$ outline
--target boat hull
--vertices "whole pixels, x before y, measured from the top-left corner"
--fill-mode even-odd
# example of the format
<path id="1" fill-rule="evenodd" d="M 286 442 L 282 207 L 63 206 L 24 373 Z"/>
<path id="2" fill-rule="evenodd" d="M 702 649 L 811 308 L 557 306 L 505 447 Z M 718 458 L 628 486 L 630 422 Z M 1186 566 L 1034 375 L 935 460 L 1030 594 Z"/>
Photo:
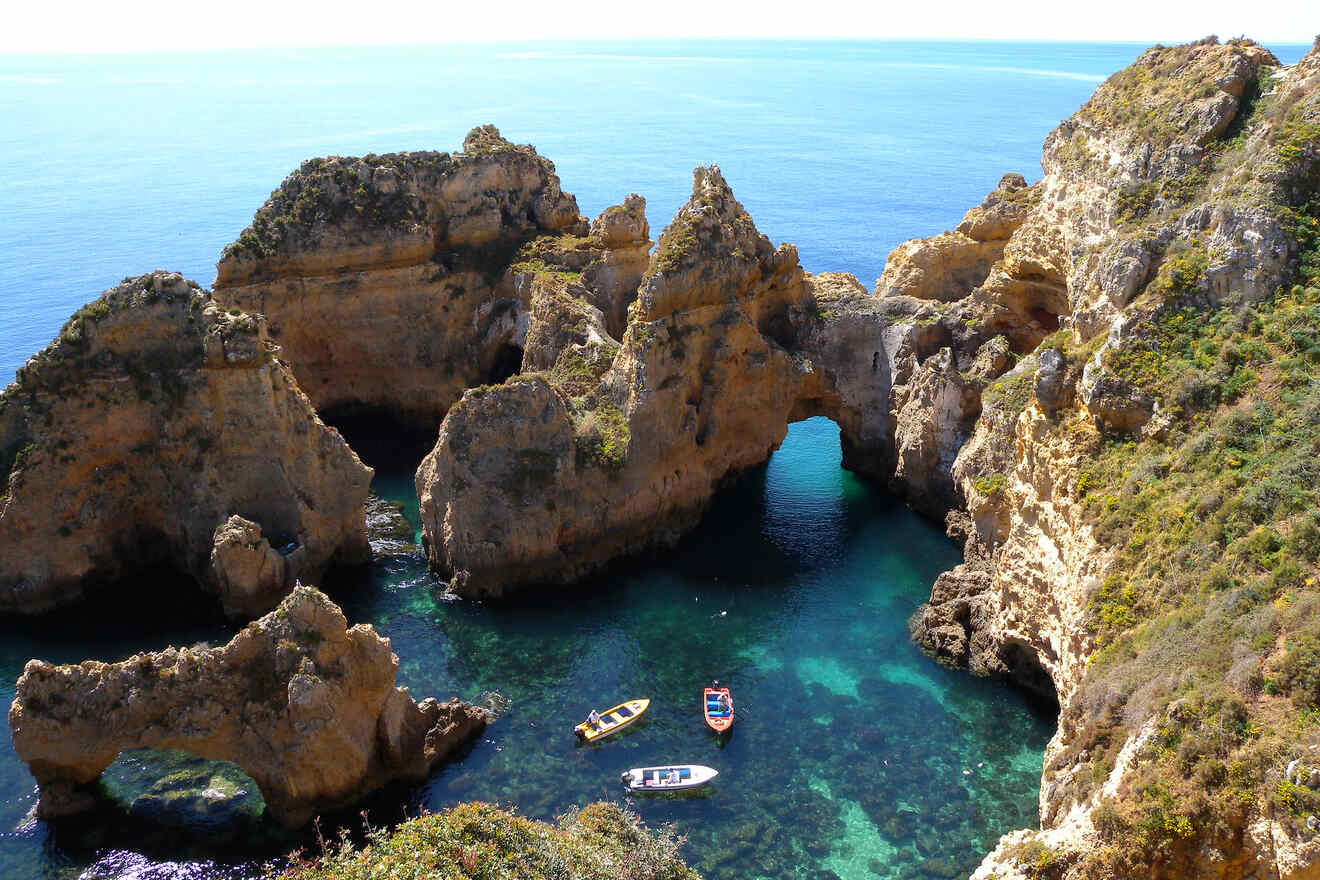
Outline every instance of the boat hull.
<path id="1" fill-rule="evenodd" d="M 675 791 L 695 788 L 705 785 L 718 775 L 718 771 L 702 765 L 668 765 L 656 767 L 633 768 L 621 774 L 621 779 L 628 788 L 635 792 L 652 792 Z"/>
<path id="2" fill-rule="evenodd" d="M 574 726 L 574 732 L 579 738 L 589 742 L 598 740 L 613 734 L 631 725 L 645 713 L 650 703 L 650 699 L 633 699 L 620 704 L 600 713 L 600 724 L 593 727 L 584 722 Z"/>
<path id="3" fill-rule="evenodd" d="M 731 727 L 734 717 L 732 699 L 728 688 L 716 688 L 708 687 L 704 689 L 703 704 L 703 712 L 707 725 L 716 732 L 723 733 Z M 721 713 L 718 708 L 718 698 L 721 693 L 728 698 L 728 713 Z"/>

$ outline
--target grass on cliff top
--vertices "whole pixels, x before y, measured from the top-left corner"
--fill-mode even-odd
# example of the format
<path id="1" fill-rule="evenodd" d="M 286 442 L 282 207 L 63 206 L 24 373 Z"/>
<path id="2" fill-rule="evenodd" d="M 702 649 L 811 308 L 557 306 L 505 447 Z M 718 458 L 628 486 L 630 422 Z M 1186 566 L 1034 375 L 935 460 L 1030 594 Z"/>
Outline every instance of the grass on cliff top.
<path id="1" fill-rule="evenodd" d="M 630 426 L 627 419 L 607 393 L 599 387 L 601 379 L 611 366 L 619 351 L 619 345 L 566 346 L 546 376 L 547 380 L 563 397 L 574 423 L 575 443 L 580 464 L 618 470 L 626 458 L 631 438 Z"/>
<path id="2" fill-rule="evenodd" d="M 1103 801 L 1093 817 L 1103 844 L 1083 861 L 1081 877 L 1137 876 L 1157 865 L 1192 865 L 1193 851 L 1208 839 L 1231 840 L 1253 816 L 1267 815 L 1306 836 L 1305 818 L 1320 812 L 1320 792 L 1284 780 L 1283 767 L 1298 757 L 1308 770 L 1320 765 L 1320 685 L 1320 329 L 1320 210 L 1297 211 L 1297 235 L 1304 247 L 1298 281 L 1261 304 L 1231 304 L 1209 311 L 1167 304 L 1143 339 L 1110 359 L 1111 368 L 1157 399 L 1174 418 L 1172 430 L 1158 437 L 1096 436 L 1075 488 L 1100 543 L 1118 550 L 1110 574 L 1091 595 L 1088 610 L 1098 645 L 1078 694 L 1084 728 L 1069 734 L 1067 746 L 1045 775 L 1080 762 L 1090 767 L 1066 782 L 1073 797 L 1084 798 L 1104 783 L 1124 742 L 1148 721 L 1155 726 L 1138 764 L 1112 801 Z"/>
<path id="3" fill-rule="evenodd" d="M 1206 52 L 1206 45 L 1216 45 L 1218 41 L 1213 37 L 1190 44 L 1172 47 L 1158 46 L 1144 53 L 1137 61 L 1113 75 L 1099 87 L 1078 113 L 1081 118 L 1098 127 L 1127 130 L 1159 152 L 1185 134 L 1186 112 L 1189 104 L 1215 95 L 1221 91 L 1214 80 L 1227 69 L 1226 58 L 1244 55 L 1243 48 L 1253 44 L 1245 40 L 1229 40 L 1218 52 Z"/>
<path id="4" fill-rule="evenodd" d="M 372 830 L 363 846 L 355 846 L 345 834 L 320 857 L 308 860 L 296 855 L 290 867 L 267 874 L 268 880 L 434 880 L 439 877 L 477 880 L 701 880 L 677 858 L 682 841 L 669 827 L 651 830 L 642 827 L 638 817 L 613 804 L 599 802 L 561 817 L 554 825 L 535 821 L 484 803 L 476 802 L 406 821 L 391 831 Z"/>
<path id="5" fill-rule="evenodd" d="M 223 251 L 222 260 L 239 255 L 266 258 L 276 255 L 291 235 L 305 233 L 319 226 L 341 224 L 372 228 L 403 228 L 426 221 L 426 207 L 410 190 L 407 182 L 421 171 L 431 174 L 443 174 L 454 162 L 448 153 L 419 152 L 415 153 L 368 154 L 360 158 L 338 157 L 308 159 L 286 178 L 257 212 L 251 224 Z M 392 179 L 403 182 L 403 186 L 393 191 L 385 191 L 371 179 L 378 168 L 394 172 Z"/>

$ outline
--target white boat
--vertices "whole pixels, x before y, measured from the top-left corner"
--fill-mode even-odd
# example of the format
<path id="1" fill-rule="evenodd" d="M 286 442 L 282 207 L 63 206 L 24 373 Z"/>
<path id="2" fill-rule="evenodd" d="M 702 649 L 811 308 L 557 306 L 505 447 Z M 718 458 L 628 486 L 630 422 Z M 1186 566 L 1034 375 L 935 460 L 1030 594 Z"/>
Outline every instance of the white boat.
<path id="1" fill-rule="evenodd" d="M 634 792 L 681 790 L 698 787 L 707 783 L 718 775 L 718 771 L 702 765 L 672 765 L 657 767 L 633 768 L 621 774 L 621 781 Z"/>

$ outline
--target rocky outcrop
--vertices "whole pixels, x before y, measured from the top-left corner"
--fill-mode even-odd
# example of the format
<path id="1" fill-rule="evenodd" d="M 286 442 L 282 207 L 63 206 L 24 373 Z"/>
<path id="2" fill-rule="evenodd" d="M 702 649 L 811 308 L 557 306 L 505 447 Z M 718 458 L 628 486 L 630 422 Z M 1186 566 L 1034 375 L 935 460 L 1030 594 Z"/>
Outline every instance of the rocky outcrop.
<path id="1" fill-rule="evenodd" d="M 924 304 L 910 297 L 873 298 L 849 275 L 804 276 L 791 245 L 774 248 L 756 228 L 716 167 L 696 169 L 692 197 L 661 235 L 617 347 L 590 314 L 577 323 L 584 332 L 538 362 L 549 369 L 517 376 L 500 386 L 470 390 L 446 415 L 435 448 L 416 473 L 425 545 L 433 565 L 451 576 L 451 590 L 470 595 L 497 594 L 517 585 L 570 581 L 623 554 L 674 541 L 693 525 L 722 481 L 764 461 L 783 439 L 789 421 L 825 413 L 842 426 L 845 464 L 883 477 L 892 468 L 892 424 L 889 401 L 895 370 L 913 358 L 914 338 L 928 335 L 919 318 Z M 549 308 L 545 326 L 580 312 Z"/>
<path id="2" fill-rule="evenodd" d="M 41 791 L 36 814 L 52 820 L 83 812 L 95 806 L 94 783 L 122 750 L 137 748 L 182 749 L 201 757 L 233 762 L 258 784 L 272 818 L 290 827 L 303 824 L 318 813 L 350 804 L 393 779 L 420 779 L 486 727 L 485 712 L 456 700 L 415 702 L 406 689 L 393 686 L 398 659 L 370 625 L 349 626 L 340 609 L 314 588 L 298 586 L 274 611 L 243 629 L 226 646 L 208 649 L 172 648 L 114 663 L 87 661 L 75 666 L 55 666 L 35 659 L 27 662 L 8 715 L 15 750 L 36 778 Z"/>
<path id="3" fill-rule="evenodd" d="M 0 612 L 35 613 L 74 602 L 89 590 L 161 563 L 186 573 L 217 594 L 229 614 L 249 617 L 273 607 L 298 578 L 318 577 L 329 565 L 368 559 L 362 509 L 371 475 L 337 432 L 321 422 L 268 339 L 264 322 L 257 316 L 222 309 L 204 290 L 174 274 L 159 271 L 124 281 L 75 314 L 50 346 L 27 362 L 0 402 Z"/>
<path id="4" fill-rule="evenodd" d="M 947 471 L 964 511 L 951 519 L 951 532 L 966 541 L 966 561 L 937 580 L 930 601 L 912 620 L 914 636 L 930 653 L 978 673 L 1009 677 L 1058 701 L 1061 726 L 1046 752 L 1040 803 L 1042 830 L 1009 834 L 975 874 L 975 878 L 1137 876 L 1306 878 L 1318 875 L 1320 844 L 1298 819 L 1248 793 L 1202 826 L 1171 809 L 1155 831 L 1131 823 L 1151 813 L 1157 775 L 1197 766 L 1190 732 L 1172 763 L 1165 760 L 1195 698 L 1159 702 L 1157 682 L 1119 682 L 1115 666 L 1151 647 L 1127 641 L 1097 662 L 1097 630 L 1103 614 L 1118 615 L 1104 626 L 1134 626 L 1123 607 L 1097 604 L 1113 587 L 1122 549 L 1102 538 L 1089 488 L 1098 456 L 1114 438 L 1159 440 L 1181 427 L 1160 390 L 1175 378 L 1159 374 L 1176 324 L 1231 303 L 1259 301 L 1289 279 L 1304 233 L 1279 225 L 1305 201 L 1296 181 L 1315 181 L 1320 51 L 1281 73 L 1269 52 L 1247 41 L 1152 49 L 1100 87 L 1091 101 L 1047 138 L 1034 202 L 981 282 L 950 308 L 989 334 L 1002 333 L 1021 357 L 1013 368 L 985 384 L 980 415 Z M 1175 693 L 1196 693 L 1204 659 L 1184 650 L 1173 676 Z M 965 379 L 937 368 L 944 398 L 955 398 Z M 1212 771 L 1196 770 L 1193 803 L 1215 789 Z M 1197 631 L 1191 603 L 1163 624 Z M 1278 772 L 1261 769 L 1234 784 L 1274 786 Z M 920 427 L 900 413 L 897 438 Z M 947 238 L 930 243 L 930 254 L 948 253 Z M 1249 668 L 1259 674 L 1259 655 L 1248 652 Z M 1269 709 L 1251 704 L 1243 717 Z"/>
<path id="5" fill-rule="evenodd" d="M 571 294 L 571 282 L 544 272 L 531 280 L 536 307 L 522 374 L 499 386 L 472 389 L 444 418 L 437 444 L 416 473 L 425 545 L 434 566 L 451 577 L 450 589 L 469 595 L 498 594 L 513 586 L 573 580 L 621 555 L 672 542 L 691 527 L 723 480 L 764 461 L 782 440 L 790 421 L 825 414 L 840 424 L 845 466 L 893 484 L 923 509 L 938 515 L 957 503 L 949 468 L 980 412 L 980 391 L 1012 361 L 1007 339 L 992 339 L 961 310 L 901 293 L 871 297 L 851 275 L 805 276 L 790 245 L 775 248 L 759 233 L 717 169 L 698 168 L 692 197 L 662 234 L 639 288 L 622 340 L 615 344 L 599 309 Z M 1008 178 L 966 222 L 979 235 L 1000 235 L 1018 221 L 1020 181 Z"/>
<path id="6" fill-rule="evenodd" d="M 1039 188 L 1028 186 L 1020 174 L 1007 174 L 981 204 L 968 212 L 955 230 L 926 239 L 914 239 L 903 243 L 890 253 L 881 277 L 876 281 L 876 296 L 903 295 L 946 302 L 960 300 L 981 285 L 996 262 L 1002 257 L 1009 238 L 1025 220 L 1039 198 Z"/>
<path id="7" fill-rule="evenodd" d="M 643 202 L 638 196 L 603 213 L 589 229 L 572 196 L 563 192 L 552 164 L 529 146 L 514 146 L 491 125 L 472 130 L 459 153 L 411 153 L 311 159 L 285 180 L 220 260 L 214 294 L 222 303 L 265 315 L 285 358 L 320 412 L 364 408 L 386 411 L 395 418 L 433 428 L 466 388 L 502 379 L 521 370 L 538 275 L 574 283 L 617 335 L 649 250 Z"/>
<path id="8" fill-rule="evenodd" d="M 574 579 L 616 556 L 673 539 L 692 525 L 721 478 L 762 461 L 783 438 L 800 372 L 782 346 L 762 332 L 790 309 L 805 306 L 802 274 L 792 247 L 775 250 L 757 231 L 716 168 L 696 172 L 693 198 L 661 236 L 618 351 L 611 359 L 587 360 L 580 346 L 565 348 L 547 374 L 520 376 L 502 386 L 469 391 L 443 421 L 435 450 L 421 464 L 417 477 L 424 541 L 433 563 L 454 575 L 453 588 L 469 594 L 493 594 L 519 583 Z"/>

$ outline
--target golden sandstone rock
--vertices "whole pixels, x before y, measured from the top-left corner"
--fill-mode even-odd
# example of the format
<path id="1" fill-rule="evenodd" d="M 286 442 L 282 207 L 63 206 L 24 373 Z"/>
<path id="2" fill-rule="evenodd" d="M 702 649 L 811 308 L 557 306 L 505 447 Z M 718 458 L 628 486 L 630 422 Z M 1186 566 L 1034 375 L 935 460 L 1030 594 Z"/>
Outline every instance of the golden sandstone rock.
<path id="1" fill-rule="evenodd" d="M 124 281 L 75 314 L 55 341 L 21 368 L 18 380 L 0 395 L 0 541 L 0 611 L 33 613 L 72 603 L 88 590 L 162 562 L 190 575 L 218 595 L 228 614 L 250 616 L 272 608 L 299 577 L 316 579 L 332 563 L 362 562 L 369 557 L 362 510 L 371 474 L 335 430 L 322 423 L 269 342 L 261 317 L 221 309 L 207 293 L 178 275 L 159 271 Z M 225 544 L 215 550 L 216 530 L 233 515 L 252 524 L 265 547 L 253 573 L 240 575 Z"/>
<path id="2" fill-rule="evenodd" d="M 884 447 L 886 410 L 873 405 L 887 397 L 889 366 L 880 334 L 847 336 L 849 326 L 881 329 L 877 317 L 865 308 L 825 317 L 790 245 L 775 248 L 760 234 L 716 167 L 696 169 L 692 197 L 660 237 L 615 355 L 588 361 L 581 346 L 565 348 L 545 375 L 521 375 L 502 385 L 471 390 L 446 415 L 435 448 L 416 472 L 424 541 L 433 564 L 452 575 L 451 589 L 469 595 L 493 595 L 524 584 L 572 580 L 621 555 L 675 540 L 693 525 L 723 479 L 764 461 L 783 439 L 789 421 L 824 412 L 840 420 L 851 448 Z M 858 285 L 823 279 L 820 302 L 867 300 Z M 815 361 L 798 352 L 798 336 L 812 334 Z M 835 362 L 852 381 L 845 390 L 835 386 Z M 860 351 L 838 343 L 845 337 L 866 347 Z"/>
<path id="3" fill-rule="evenodd" d="M 634 195 L 587 225 L 543 158 L 483 127 L 470 134 L 461 153 L 312 160 L 290 177 L 221 260 L 218 298 L 268 315 L 293 369 L 320 406 L 377 408 L 440 430 L 416 477 L 427 554 L 455 592 L 477 596 L 571 581 L 620 556 L 673 541 L 693 525 L 722 481 L 767 459 L 793 420 L 824 414 L 840 424 L 844 465 L 889 484 L 965 543 L 965 563 L 941 576 L 913 622 L 914 637 L 934 655 L 982 674 L 1008 677 L 1058 702 L 1061 725 L 1046 754 L 1039 843 L 1059 849 L 1059 865 L 1106 871 L 1092 816 L 1101 803 L 1134 804 L 1153 732 L 1174 707 L 1156 690 L 1124 720 L 1108 716 L 1110 695 L 1080 699 L 1096 649 L 1092 600 L 1123 547 L 1102 543 L 1085 501 L 1083 468 L 1108 437 L 1164 437 L 1173 421 L 1122 358 L 1160 347 L 1158 321 L 1178 308 L 1204 310 L 1261 300 L 1290 278 L 1303 244 L 1290 218 L 1315 195 L 1320 47 L 1288 71 L 1249 40 L 1150 49 L 1046 138 L 1038 184 L 1010 174 L 951 232 L 896 248 L 872 296 L 850 275 L 805 275 L 792 245 L 773 246 L 757 229 L 716 167 L 695 170 L 692 193 L 650 253 L 644 202 Z M 1320 846 L 1287 820 L 1239 801 L 1227 837 L 1212 839 L 1189 826 L 1158 876 L 1314 877 Z M 190 553 L 239 594 L 276 580 L 278 528 L 238 505 L 218 507 L 198 528 Z M 206 365 L 265 365 L 258 320 L 207 308 Z M 290 676 L 279 696 L 299 731 L 329 713 L 334 694 L 311 672 Z M 7 395 L 0 416 L 12 500 L 34 471 L 32 453 L 13 454 L 29 424 Z M 48 811 L 86 782 L 91 767 L 63 755 L 53 764 L 33 763 Z M 421 723 L 395 695 L 380 710 L 392 765 L 406 764 Z M 1020 834 L 1008 836 L 975 876 L 1023 876 Z M 1101 721 L 1114 739 L 1112 762 L 1088 746 Z M 1157 676 L 1139 687 L 1182 687 Z"/>
<path id="4" fill-rule="evenodd" d="M 473 130 L 456 154 L 426 152 L 308 160 L 283 182 L 218 262 L 214 296 L 222 303 L 265 316 L 287 362 L 320 412 L 343 408 L 384 408 L 397 418 L 433 428 L 464 389 L 518 372 L 528 304 L 504 273 L 525 241 L 540 234 L 586 238 L 587 227 L 572 196 L 562 192 L 553 165 L 528 146 L 514 146 L 490 126 Z"/>
<path id="5" fill-rule="evenodd" d="M 214 648 L 171 648 L 113 663 L 90 661 L 62 667 L 31 659 L 19 680 L 8 718 L 15 750 L 27 764 L 41 787 L 37 815 L 53 819 L 75 814 L 94 806 L 90 787 L 121 751 L 138 748 L 183 749 L 198 756 L 234 762 L 258 784 L 272 818 L 288 826 L 301 825 L 318 813 L 347 805 L 394 779 L 420 779 L 487 725 L 485 712 L 456 700 L 415 702 L 405 689 L 393 686 L 398 660 L 369 624 L 349 627 L 340 609 L 314 588 L 299 586 L 274 611 L 244 628 L 226 646 Z"/>

